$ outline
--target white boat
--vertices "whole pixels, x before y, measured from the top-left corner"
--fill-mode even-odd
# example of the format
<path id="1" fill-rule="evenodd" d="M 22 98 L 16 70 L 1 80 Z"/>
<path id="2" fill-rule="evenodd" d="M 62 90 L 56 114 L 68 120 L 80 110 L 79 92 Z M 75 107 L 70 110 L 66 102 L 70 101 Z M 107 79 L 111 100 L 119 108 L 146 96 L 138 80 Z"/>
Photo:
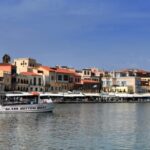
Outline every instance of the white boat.
<path id="1" fill-rule="evenodd" d="M 0 94 L 0 113 L 4 113 L 21 112 L 52 112 L 54 107 L 53 103 L 49 95 L 50 94 L 42 93 L 32 92 L 34 93 L 6 93 Z"/>

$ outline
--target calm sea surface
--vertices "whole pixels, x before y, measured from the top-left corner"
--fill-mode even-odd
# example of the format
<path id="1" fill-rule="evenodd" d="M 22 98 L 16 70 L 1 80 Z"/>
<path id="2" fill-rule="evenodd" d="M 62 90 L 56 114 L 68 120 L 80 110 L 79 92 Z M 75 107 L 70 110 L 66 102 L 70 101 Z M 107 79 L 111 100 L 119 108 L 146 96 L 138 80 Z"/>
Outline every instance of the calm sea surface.
<path id="1" fill-rule="evenodd" d="M 144 104 L 57 104 L 53 113 L 40 113 L 0 114 L 0 150 L 150 150 L 150 103 Z"/>

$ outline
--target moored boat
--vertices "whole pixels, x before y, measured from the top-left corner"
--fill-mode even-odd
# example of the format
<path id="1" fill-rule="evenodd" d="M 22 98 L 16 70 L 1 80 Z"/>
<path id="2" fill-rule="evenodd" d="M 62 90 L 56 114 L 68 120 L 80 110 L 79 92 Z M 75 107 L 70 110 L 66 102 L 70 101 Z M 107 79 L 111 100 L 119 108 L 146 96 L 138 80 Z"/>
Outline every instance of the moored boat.
<path id="1" fill-rule="evenodd" d="M 45 93 L 40 93 L 35 92 L 31 93 L 1 93 L 0 96 L 0 113 L 4 113 L 21 112 L 52 112 L 54 107 L 54 106 L 49 94 Z"/>

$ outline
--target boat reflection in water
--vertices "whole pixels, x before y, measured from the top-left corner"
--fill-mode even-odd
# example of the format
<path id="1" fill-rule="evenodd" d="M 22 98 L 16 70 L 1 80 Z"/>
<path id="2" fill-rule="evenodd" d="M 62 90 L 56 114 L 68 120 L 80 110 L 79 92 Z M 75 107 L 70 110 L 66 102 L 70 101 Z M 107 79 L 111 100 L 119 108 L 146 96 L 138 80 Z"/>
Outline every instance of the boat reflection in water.
<path id="1" fill-rule="evenodd" d="M 24 93 L 1 93 L 0 96 L 0 113 L 4 113 L 19 112 L 52 112 L 54 107 L 54 106 L 49 94 L 47 93 L 40 93 L 36 92 L 28 93 L 22 92 Z"/>

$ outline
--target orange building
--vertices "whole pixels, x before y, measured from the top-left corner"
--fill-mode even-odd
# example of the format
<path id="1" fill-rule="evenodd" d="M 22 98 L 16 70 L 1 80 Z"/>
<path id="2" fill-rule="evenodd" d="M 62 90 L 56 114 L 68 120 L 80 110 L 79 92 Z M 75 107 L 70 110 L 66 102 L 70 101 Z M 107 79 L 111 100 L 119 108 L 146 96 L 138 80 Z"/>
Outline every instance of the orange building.
<path id="1" fill-rule="evenodd" d="M 99 92 L 101 87 L 99 86 L 101 86 L 99 81 L 95 81 L 91 79 L 82 79 L 79 85 L 79 83 L 76 83 L 74 89 L 77 90 L 84 92 L 94 93 L 95 92 Z"/>
<path id="2" fill-rule="evenodd" d="M 46 91 L 57 92 L 63 92 L 71 90 L 73 90 L 75 83 L 80 83 L 81 81 L 81 76 L 77 73 L 76 73 L 75 69 L 70 68 L 56 67 L 52 68 L 47 66 L 39 66 L 39 67 L 33 70 L 36 73 L 43 76 L 44 80 L 44 83 Z"/>
<path id="3" fill-rule="evenodd" d="M 16 81 L 16 66 L 9 64 L 0 63 L 0 67 L 1 75 L 0 74 L 1 81 L 4 87 L 4 90 L 7 91 L 14 90 Z"/>

